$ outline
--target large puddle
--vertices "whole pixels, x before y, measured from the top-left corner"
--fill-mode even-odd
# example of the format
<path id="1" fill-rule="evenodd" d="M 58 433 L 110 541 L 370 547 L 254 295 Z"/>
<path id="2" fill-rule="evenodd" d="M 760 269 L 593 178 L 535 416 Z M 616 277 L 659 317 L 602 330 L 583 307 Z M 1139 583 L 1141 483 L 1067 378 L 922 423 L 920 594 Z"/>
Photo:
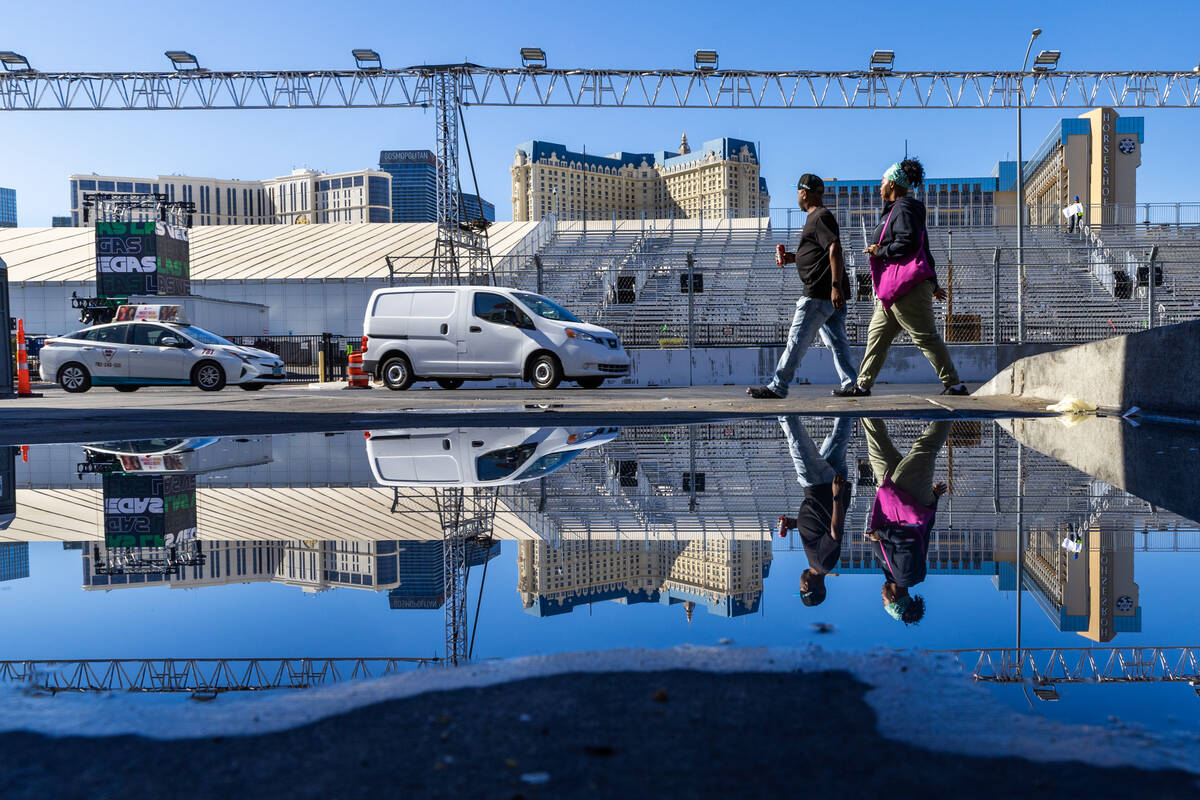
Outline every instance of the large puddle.
<path id="1" fill-rule="evenodd" d="M 960 650 L 965 681 L 984 658 L 985 673 L 1014 679 L 995 688 L 1014 708 L 1088 722 L 1190 728 L 1200 706 L 1188 682 L 1151 680 L 1191 657 L 1177 650 L 1158 655 L 1143 648 L 1196 645 L 1200 608 L 1191 598 L 1200 561 L 1199 437 L 1185 430 L 1150 429 L 1112 418 L 940 422 L 792 417 L 689 426 L 393 429 L 350 433 L 101 442 L 0 449 L 0 660 L 374 657 L 478 659 L 618 647 L 818 645 L 834 649 Z"/>

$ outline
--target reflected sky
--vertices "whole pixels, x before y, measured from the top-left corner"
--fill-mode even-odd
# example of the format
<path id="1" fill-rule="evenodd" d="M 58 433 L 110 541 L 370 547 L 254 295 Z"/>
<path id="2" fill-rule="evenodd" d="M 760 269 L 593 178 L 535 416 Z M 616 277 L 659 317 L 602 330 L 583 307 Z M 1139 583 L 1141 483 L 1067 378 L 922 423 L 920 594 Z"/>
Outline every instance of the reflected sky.
<path id="1" fill-rule="evenodd" d="M 800 436 L 823 458 L 838 432 L 832 419 L 752 420 L 695 426 L 404 430 L 30 447 L 26 461 L 13 448 L 4 459 L 0 541 L 0 659 L 39 658 L 441 655 L 445 651 L 442 523 L 448 496 L 462 497 L 465 526 L 471 530 L 466 617 L 475 659 L 591 649 L 715 644 L 956 649 L 1014 646 L 1045 647 L 1187 645 L 1200 629 L 1200 607 L 1187 601 L 1200 559 L 1198 525 L 1169 508 L 1192 509 L 1187 475 L 1194 474 L 1198 452 L 1184 433 L 1156 439 L 1117 420 L 1091 420 L 1069 430 L 962 420 L 933 427 L 924 420 L 846 421 L 842 474 L 850 491 L 839 552 L 820 606 L 806 608 L 798 594 L 808 559 L 801 530 L 779 531 L 778 517 L 793 516 L 828 477 L 797 443 Z M 927 523 L 928 554 L 906 589 L 925 600 L 925 618 L 908 627 L 888 614 L 880 595 L 886 560 L 873 533 L 918 537 Z M 1090 719 L 1102 711 L 1168 726 L 1178 686 L 1131 694 L 1123 689 L 1106 704 L 1063 702 L 1059 713 Z M 933 515 L 896 521 L 894 504 L 880 510 L 880 489 L 891 487 Z M 1017 624 L 1017 529 L 1024 533 L 1020 570 L 1026 587 Z M 1146 485 L 1151 475 L 1154 505 L 1119 488 Z M 1106 461 L 1080 443 L 1088 440 L 1117 453 Z M 947 492 L 930 505 L 932 487 L 945 483 Z"/>

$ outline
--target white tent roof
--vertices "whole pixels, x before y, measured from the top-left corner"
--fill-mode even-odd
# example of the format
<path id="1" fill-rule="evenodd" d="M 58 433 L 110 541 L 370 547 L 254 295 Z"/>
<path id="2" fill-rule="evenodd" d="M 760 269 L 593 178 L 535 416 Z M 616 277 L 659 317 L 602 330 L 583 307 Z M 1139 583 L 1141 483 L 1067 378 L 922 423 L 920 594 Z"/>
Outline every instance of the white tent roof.
<path id="1" fill-rule="evenodd" d="M 398 256 L 401 270 L 425 274 L 434 250 L 436 227 L 434 223 L 202 226 L 191 229 L 191 279 L 200 281 L 257 279 L 275 280 L 388 278 L 385 256 Z M 90 281 L 95 279 L 95 249 L 93 228 L 0 228 L 0 258 L 7 262 L 9 282 Z M 498 222 L 488 229 L 493 258 L 503 257 L 534 229 L 536 222 Z"/>

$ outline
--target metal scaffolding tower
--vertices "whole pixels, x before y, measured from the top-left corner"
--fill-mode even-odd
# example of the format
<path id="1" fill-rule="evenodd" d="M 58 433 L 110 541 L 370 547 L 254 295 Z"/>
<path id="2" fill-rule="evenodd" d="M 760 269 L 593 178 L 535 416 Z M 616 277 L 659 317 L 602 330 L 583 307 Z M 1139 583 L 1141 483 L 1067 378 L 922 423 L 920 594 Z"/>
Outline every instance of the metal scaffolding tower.
<path id="1" fill-rule="evenodd" d="M 498 492 L 496 488 L 478 488 L 447 487 L 433 489 L 443 536 L 443 569 L 445 597 L 445 662 L 455 665 L 466 662 L 470 654 L 467 611 L 468 544 L 489 546 L 492 536 Z"/>

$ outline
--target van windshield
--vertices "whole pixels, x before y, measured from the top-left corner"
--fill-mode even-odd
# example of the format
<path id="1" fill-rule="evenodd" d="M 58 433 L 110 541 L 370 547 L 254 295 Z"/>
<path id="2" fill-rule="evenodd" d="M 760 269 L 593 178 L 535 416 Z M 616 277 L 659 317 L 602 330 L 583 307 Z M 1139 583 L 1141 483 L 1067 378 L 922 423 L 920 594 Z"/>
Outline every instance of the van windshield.
<path id="1" fill-rule="evenodd" d="M 580 320 L 568 310 L 548 299 L 537 295 L 521 292 L 512 292 L 515 297 L 535 314 L 544 318 L 552 320 L 578 323 Z"/>

